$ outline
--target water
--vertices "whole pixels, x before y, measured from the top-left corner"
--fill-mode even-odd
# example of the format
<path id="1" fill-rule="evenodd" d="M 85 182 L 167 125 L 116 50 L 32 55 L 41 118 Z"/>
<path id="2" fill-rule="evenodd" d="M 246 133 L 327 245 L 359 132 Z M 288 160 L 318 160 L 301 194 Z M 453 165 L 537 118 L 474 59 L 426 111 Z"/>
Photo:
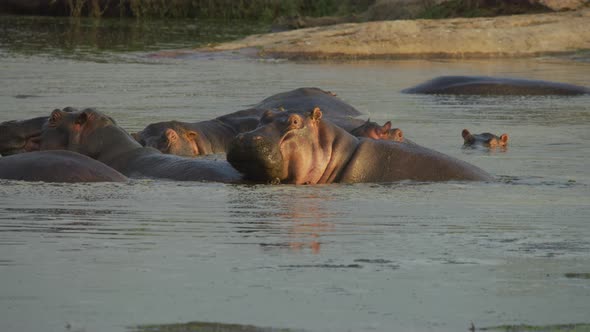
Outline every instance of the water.
<path id="1" fill-rule="evenodd" d="M 0 38 L 0 121 L 35 117 L 66 106 L 96 107 L 115 118 L 125 128 L 133 132 L 152 122 L 174 119 L 189 121 L 205 120 L 249 106 L 272 94 L 304 86 L 316 86 L 332 91 L 379 123 L 390 120 L 415 142 L 481 166 L 500 179 L 494 183 L 409 183 L 299 186 L 233 185 L 136 179 L 126 184 L 56 184 L 0 181 L 0 331 L 141 331 L 188 330 L 187 322 L 213 322 L 213 328 L 232 330 L 233 324 L 311 331 L 467 331 L 472 322 L 476 328 L 512 324 L 542 325 L 590 322 L 590 281 L 578 275 L 590 272 L 590 97 L 451 97 L 403 95 L 398 91 L 439 75 L 488 75 L 544 79 L 590 86 L 590 68 L 587 56 L 506 60 L 301 63 L 220 56 L 151 57 L 152 50 L 191 46 L 204 41 L 186 37 L 183 29 L 176 26 L 164 38 L 147 34 L 105 46 L 84 44 L 79 38 L 70 49 L 54 39 L 38 42 L 34 20 Z M 508 151 L 485 152 L 461 149 L 461 129 L 510 134 Z M 0 18 L 3 31 L 21 18 Z M 156 39 L 136 49 L 126 45 Z"/>

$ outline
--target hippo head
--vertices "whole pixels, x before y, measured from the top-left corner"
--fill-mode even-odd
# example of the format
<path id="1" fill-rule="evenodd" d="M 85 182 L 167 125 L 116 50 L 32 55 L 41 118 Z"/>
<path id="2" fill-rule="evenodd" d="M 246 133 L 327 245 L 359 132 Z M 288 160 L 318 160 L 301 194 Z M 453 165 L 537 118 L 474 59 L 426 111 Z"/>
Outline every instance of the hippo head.
<path id="1" fill-rule="evenodd" d="M 0 123 L 0 155 L 6 156 L 19 153 L 39 150 L 40 138 L 43 125 L 46 123 L 48 118 L 45 116 L 21 121 L 8 121 Z"/>
<path id="2" fill-rule="evenodd" d="M 96 158 L 104 145 L 109 143 L 115 137 L 104 130 L 116 126 L 115 120 L 91 108 L 82 110 L 71 110 L 66 109 L 62 110 L 57 109 L 52 112 L 41 136 L 41 150 L 65 149 L 87 155 L 91 157 Z"/>
<path id="3" fill-rule="evenodd" d="M 490 133 L 474 134 L 470 133 L 466 128 L 462 132 L 462 136 L 464 140 L 464 147 L 471 147 L 480 146 L 490 148 L 497 148 L 495 147 L 506 148 L 509 138 L 507 134 L 503 134 L 499 136 Z"/>
<path id="4" fill-rule="evenodd" d="M 363 137 L 370 138 L 378 140 L 387 140 L 399 142 L 403 142 L 404 140 L 403 132 L 398 128 L 391 128 L 392 126 L 391 122 L 387 121 L 383 126 L 381 126 L 375 122 L 370 121 L 370 119 L 361 126 L 354 129 L 349 133 L 357 137 Z"/>
<path id="5" fill-rule="evenodd" d="M 261 118 L 258 126 L 255 130 L 237 135 L 230 144 L 227 154 L 227 160 L 247 177 L 252 180 L 274 183 L 284 182 L 297 184 L 316 183 L 323 172 L 322 165 L 327 163 L 321 151 L 322 137 L 320 126 L 320 120 L 323 113 L 316 107 L 313 111 L 303 114 L 292 111 L 266 111 Z"/>
<path id="6" fill-rule="evenodd" d="M 159 150 L 163 153 L 189 157 L 194 157 L 200 154 L 199 148 L 196 143 L 196 139 L 198 134 L 194 131 L 188 129 L 178 121 L 167 121 L 148 125 L 145 129 L 132 135 L 141 145 L 154 148 Z"/>

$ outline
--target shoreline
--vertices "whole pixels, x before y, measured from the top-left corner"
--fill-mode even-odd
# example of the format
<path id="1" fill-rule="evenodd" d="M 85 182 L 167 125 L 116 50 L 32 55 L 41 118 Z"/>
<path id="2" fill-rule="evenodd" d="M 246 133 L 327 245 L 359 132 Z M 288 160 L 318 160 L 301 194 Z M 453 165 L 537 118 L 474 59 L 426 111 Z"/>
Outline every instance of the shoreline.
<path id="1" fill-rule="evenodd" d="M 286 58 L 292 60 L 384 59 L 477 58 L 517 58 L 569 53 L 590 49 L 590 7 L 578 10 L 565 12 L 477 18 L 459 18 L 435 20 L 401 20 L 343 24 L 248 36 L 243 39 L 195 49 L 188 52 L 217 52 L 240 51 L 246 49 L 255 49 L 258 57 Z"/>

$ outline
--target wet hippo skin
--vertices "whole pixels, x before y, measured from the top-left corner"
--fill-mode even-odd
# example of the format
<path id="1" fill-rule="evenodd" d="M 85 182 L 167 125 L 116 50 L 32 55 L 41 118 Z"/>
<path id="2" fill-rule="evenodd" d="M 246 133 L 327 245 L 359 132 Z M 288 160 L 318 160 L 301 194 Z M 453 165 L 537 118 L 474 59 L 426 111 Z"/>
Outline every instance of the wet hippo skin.
<path id="1" fill-rule="evenodd" d="M 62 182 L 72 183 L 75 182 L 118 182 L 127 181 L 126 177 L 117 171 L 106 165 L 98 161 L 78 153 L 67 151 L 56 150 L 52 151 L 38 151 L 18 154 L 0 158 L 0 179 L 20 180 L 27 181 Z"/>
<path id="2" fill-rule="evenodd" d="M 39 150 L 39 141 L 43 125 L 44 125 L 49 117 L 46 116 L 23 120 L 18 120 L 8 121 L 0 123 L 0 155 L 6 156 L 14 154 Z"/>
<path id="3" fill-rule="evenodd" d="M 575 95 L 590 94 L 590 89 L 580 86 L 564 83 L 536 80 L 479 76 L 442 76 L 401 91 L 405 93 L 418 94 L 439 94 L 462 95 Z"/>
<path id="4" fill-rule="evenodd" d="M 316 108 L 305 115 L 294 112 L 266 112 L 262 118 L 258 128 L 250 132 L 239 134 L 231 143 L 227 156 L 228 161 L 249 179 L 261 182 L 303 184 L 317 184 L 339 182 L 351 183 L 356 182 L 387 182 L 403 180 L 428 181 L 471 180 L 492 180 L 492 176 L 475 166 L 435 151 L 416 145 L 389 141 L 357 138 L 341 128 L 323 120 L 320 108 Z"/>
<path id="5" fill-rule="evenodd" d="M 163 154 L 156 149 L 143 147 L 109 117 L 93 109 L 87 109 L 74 112 L 53 111 L 48 122 L 48 128 L 43 132 L 41 149 L 60 147 L 86 155 L 104 163 L 127 176 L 134 177 L 141 177 L 164 178 L 176 180 L 195 181 L 239 182 L 243 176 L 225 161 L 192 159 Z"/>
<path id="6" fill-rule="evenodd" d="M 156 148 L 164 153 L 190 157 L 218 153 L 225 153 L 230 142 L 237 134 L 255 129 L 263 113 L 270 109 L 274 110 L 285 109 L 299 111 L 312 109 L 317 106 L 322 108 L 325 116 L 344 128 L 350 130 L 363 124 L 362 120 L 352 118 L 361 114 L 358 110 L 338 98 L 333 94 L 318 88 L 300 88 L 277 94 L 267 98 L 248 109 L 227 114 L 211 120 L 196 122 L 168 121 L 151 124 L 132 136 L 143 146 Z"/>

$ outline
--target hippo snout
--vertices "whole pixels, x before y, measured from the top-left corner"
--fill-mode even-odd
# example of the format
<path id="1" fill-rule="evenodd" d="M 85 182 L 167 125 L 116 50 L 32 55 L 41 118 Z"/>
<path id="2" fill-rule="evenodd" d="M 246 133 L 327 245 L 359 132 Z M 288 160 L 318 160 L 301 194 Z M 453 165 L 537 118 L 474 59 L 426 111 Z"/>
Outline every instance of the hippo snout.
<path id="1" fill-rule="evenodd" d="M 283 160 L 277 144 L 273 143 L 271 139 L 256 133 L 243 133 L 236 136 L 230 144 L 227 153 L 227 159 L 230 164 L 245 175 L 248 178 L 254 180 L 269 181 L 281 176 Z"/>

